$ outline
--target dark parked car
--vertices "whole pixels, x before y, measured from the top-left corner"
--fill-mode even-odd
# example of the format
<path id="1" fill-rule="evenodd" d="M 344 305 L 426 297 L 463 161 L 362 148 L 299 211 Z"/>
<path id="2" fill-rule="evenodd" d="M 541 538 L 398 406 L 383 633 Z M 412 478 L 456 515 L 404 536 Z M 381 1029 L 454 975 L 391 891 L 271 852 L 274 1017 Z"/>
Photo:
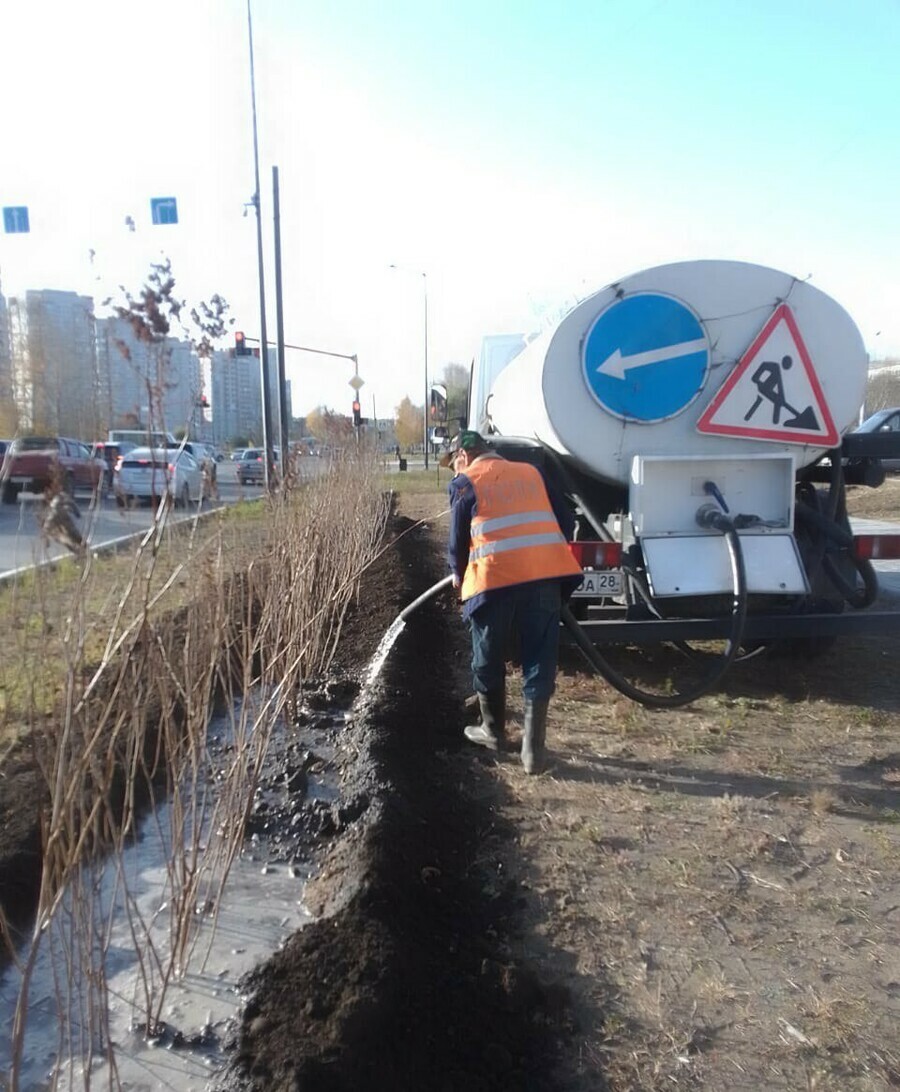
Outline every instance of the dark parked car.
<path id="1" fill-rule="evenodd" d="M 13 439 L 4 457 L 2 467 L 2 498 L 5 503 L 13 503 L 22 490 L 38 493 L 50 486 L 57 486 L 72 495 L 77 489 L 92 492 L 100 487 L 101 493 L 110 482 L 103 460 L 93 456 L 87 445 L 75 439 L 60 437 L 29 436 Z"/>
<path id="2" fill-rule="evenodd" d="M 880 410 L 865 419 L 862 425 L 844 436 L 842 445 L 845 470 L 848 474 L 848 480 L 853 480 L 849 474 L 855 471 L 868 485 L 877 484 L 866 479 L 865 475 L 900 472 L 900 406 L 891 406 L 885 410 Z"/>
<path id="3" fill-rule="evenodd" d="M 242 485 L 257 484 L 261 485 L 265 483 L 265 451 L 260 448 L 249 448 L 244 451 L 237 463 L 237 474 L 238 482 Z"/>
<path id="4" fill-rule="evenodd" d="M 887 471 L 900 471 L 900 407 L 893 407 L 880 410 L 871 415 L 855 430 L 855 434 L 875 434 L 885 437 L 884 444 L 884 454 L 878 454 L 877 457 L 882 467 Z"/>

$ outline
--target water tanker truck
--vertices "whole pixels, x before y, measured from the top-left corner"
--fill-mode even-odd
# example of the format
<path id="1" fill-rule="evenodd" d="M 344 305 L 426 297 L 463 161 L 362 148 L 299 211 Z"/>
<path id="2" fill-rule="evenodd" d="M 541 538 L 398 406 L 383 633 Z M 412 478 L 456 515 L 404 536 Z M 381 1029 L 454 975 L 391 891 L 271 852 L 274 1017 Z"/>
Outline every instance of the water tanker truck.
<path id="1" fill-rule="evenodd" d="M 781 642 L 812 653 L 844 634 L 900 632 L 900 612 L 873 609 L 879 589 L 872 557 L 900 557 L 900 536 L 853 534 L 844 504 L 846 482 L 876 486 L 885 480 L 878 458 L 899 453 L 885 449 L 886 437 L 852 433 L 865 395 L 868 360 L 858 328 L 839 304 L 806 281 L 770 268 L 732 261 L 693 261 L 660 266 L 624 278 L 578 303 L 555 327 L 530 340 L 495 376 L 485 377 L 474 364 L 468 418 L 506 457 L 534 462 L 555 480 L 577 510 L 574 550 L 585 571 L 584 582 L 563 618 L 585 655 L 627 694 L 652 705 L 684 704 L 715 683 L 738 655 Z M 688 648 L 714 641 L 719 649 L 707 678 L 687 691 L 659 698 L 620 678 L 599 649 L 610 644 L 651 644 L 664 641 Z"/>

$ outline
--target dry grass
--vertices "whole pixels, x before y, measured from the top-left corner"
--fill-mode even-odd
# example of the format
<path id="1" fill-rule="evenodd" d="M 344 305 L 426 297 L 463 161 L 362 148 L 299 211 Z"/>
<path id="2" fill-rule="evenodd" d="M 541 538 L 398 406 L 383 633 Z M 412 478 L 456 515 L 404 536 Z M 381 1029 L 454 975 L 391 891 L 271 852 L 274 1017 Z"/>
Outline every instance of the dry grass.
<path id="1" fill-rule="evenodd" d="M 673 1089 L 815 1089 L 821 1092 L 884 1092 L 900 1083 L 896 1028 L 900 1012 L 900 797 L 897 783 L 900 698 L 894 669 L 900 641 L 844 640 L 820 660 L 759 659 L 735 667 L 720 689 L 687 708 L 659 713 L 634 704 L 566 659 L 547 728 L 552 765 L 541 777 L 526 777 L 514 756 L 483 767 L 494 788 L 498 820 L 514 832 L 510 844 L 485 846 L 484 867 L 520 885 L 521 935 L 510 940 L 514 955 L 532 962 L 546 982 L 563 982 L 572 996 L 577 1027 L 558 1072 L 559 1084 L 575 1092 Z M 900 519 L 900 476 L 880 490 L 850 489 L 851 515 Z M 517 724 L 520 709 L 517 685 L 510 685 L 510 715 Z M 463 754 L 457 776 L 467 778 L 473 756 Z M 424 511 L 428 498 L 416 494 L 412 510 Z"/>

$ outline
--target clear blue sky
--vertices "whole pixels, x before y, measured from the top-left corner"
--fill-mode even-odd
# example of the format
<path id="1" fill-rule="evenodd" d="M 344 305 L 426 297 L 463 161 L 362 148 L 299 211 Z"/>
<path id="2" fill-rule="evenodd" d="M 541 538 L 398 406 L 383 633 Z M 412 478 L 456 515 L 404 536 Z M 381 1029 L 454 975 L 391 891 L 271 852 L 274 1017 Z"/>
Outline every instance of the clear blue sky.
<path id="1" fill-rule="evenodd" d="M 359 356 L 364 408 L 386 416 L 406 393 L 420 402 L 424 394 L 423 278 L 388 266 L 427 272 L 430 372 L 436 377 L 447 361 L 468 363 L 482 334 L 531 329 L 582 296 L 642 267 L 688 258 L 730 258 L 766 264 L 812 280 L 851 312 L 873 356 L 900 355 L 900 219 L 896 213 L 900 150 L 900 5 L 894 0 L 864 0 L 852 5 L 824 0 L 641 0 L 583 3 L 444 3 L 253 0 L 270 333 L 274 332 L 270 166 L 280 170 L 287 340 Z M 192 300 L 218 292 L 230 300 L 237 327 L 258 333 L 255 226 L 241 210 L 253 191 L 245 2 L 239 0 L 159 0 L 151 6 L 120 0 L 32 0 L 4 11 L 4 139 L 0 156 L 0 204 L 28 204 L 34 229 L 29 237 L 0 236 L 0 269 L 5 291 L 31 287 L 73 288 L 102 296 L 121 281 L 135 288 L 148 261 L 162 248 L 171 255 L 181 290 Z M 322 402 L 347 413 L 351 367 L 338 360 L 294 354 L 287 359 L 298 413 Z M 148 226 L 149 196 L 176 194 L 182 221 L 175 229 Z"/>

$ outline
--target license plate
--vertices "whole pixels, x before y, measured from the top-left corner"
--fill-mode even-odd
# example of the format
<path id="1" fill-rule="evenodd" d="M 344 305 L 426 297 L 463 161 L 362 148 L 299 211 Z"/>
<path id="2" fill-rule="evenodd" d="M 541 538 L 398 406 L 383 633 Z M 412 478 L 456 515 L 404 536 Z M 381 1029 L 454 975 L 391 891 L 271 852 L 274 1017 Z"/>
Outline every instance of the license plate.
<path id="1" fill-rule="evenodd" d="M 624 576 L 621 570 L 611 569 L 585 571 L 583 581 L 573 594 L 577 597 L 588 597 L 621 596 L 624 591 Z"/>

